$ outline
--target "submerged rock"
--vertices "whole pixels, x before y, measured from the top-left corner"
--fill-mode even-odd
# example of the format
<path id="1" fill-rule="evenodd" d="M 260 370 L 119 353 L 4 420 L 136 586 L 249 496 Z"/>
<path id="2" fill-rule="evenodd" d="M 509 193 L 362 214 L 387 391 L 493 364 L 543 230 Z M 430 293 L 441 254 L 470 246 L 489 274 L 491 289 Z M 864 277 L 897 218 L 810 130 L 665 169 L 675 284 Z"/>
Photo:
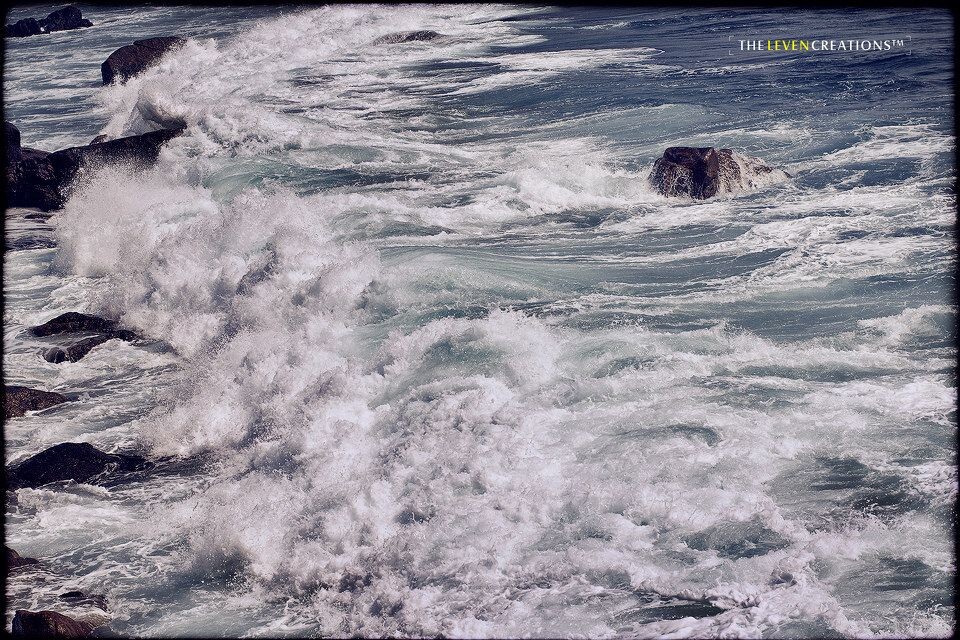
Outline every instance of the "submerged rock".
<path id="1" fill-rule="evenodd" d="M 140 456 L 119 454 L 108 454 L 87 443 L 62 443 L 45 450 L 29 458 L 8 471 L 8 485 L 10 489 L 34 488 L 50 483 L 70 480 L 80 483 L 96 484 L 132 473 L 148 469 L 152 466 L 150 462 Z"/>
<path id="2" fill-rule="evenodd" d="M 393 44 L 420 41 L 429 41 L 438 39 L 444 37 L 440 33 L 429 30 L 418 30 L 416 31 L 402 32 L 384 35 L 373 41 L 373 44 Z"/>
<path id="3" fill-rule="evenodd" d="M 58 209 L 64 205 L 68 190 L 82 167 L 121 163 L 141 169 L 155 162 L 163 144 L 183 131 L 181 126 L 79 147 L 69 148 L 51 153 L 19 146 L 19 131 L 10 123 L 5 123 L 7 141 L 7 201 L 9 206 L 34 207 L 46 211 Z"/>
<path id="4" fill-rule="evenodd" d="M 706 199 L 726 193 L 735 193 L 757 186 L 759 179 L 776 172 L 785 177 L 785 173 L 763 164 L 760 160 L 739 154 L 729 149 L 681 147 L 669 147 L 656 162 L 650 176 L 650 181 L 660 194 L 667 196 L 685 196 L 697 199 Z"/>
<path id="5" fill-rule="evenodd" d="M 138 40 L 115 51 L 101 64 L 102 81 L 105 86 L 114 82 L 124 82 L 130 78 L 144 71 L 158 62 L 167 51 L 183 45 L 186 41 L 182 38 L 177 36 L 171 36 Z"/>
<path id="6" fill-rule="evenodd" d="M 56 364 L 64 362 L 77 362 L 90 352 L 93 348 L 111 339 L 111 336 L 94 336 L 80 341 L 66 347 L 53 347 L 47 350 L 42 354 L 45 361 Z"/>
<path id="7" fill-rule="evenodd" d="M 23 416 L 26 412 L 45 409 L 67 401 L 66 397 L 59 393 L 44 391 L 16 385 L 4 385 L 4 419 Z"/>
<path id="8" fill-rule="evenodd" d="M 40 564 L 39 560 L 33 558 L 20 556 L 16 551 L 5 545 L 6 557 L 6 566 L 8 571 L 26 566 L 30 566 Z"/>
<path id="9" fill-rule="evenodd" d="M 46 33 L 89 27 L 93 26 L 89 20 L 83 18 L 80 9 L 74 6 L 68 6 L 50 13 L 45 19 L 28 18 L 20 20 L 13 24 L 6 24 L 5 33 L 8 37 L 24 37 Z"/>
<path id="10" fill-rule="evenodd" d="M 24 610 L 17 610 L 12 625 L 12 636 L 28 638 L 85 638 L 90 636 L 94 628 L 90 623 L 74 619 L 56 612 L 46 610 L 35 612 Z"/>

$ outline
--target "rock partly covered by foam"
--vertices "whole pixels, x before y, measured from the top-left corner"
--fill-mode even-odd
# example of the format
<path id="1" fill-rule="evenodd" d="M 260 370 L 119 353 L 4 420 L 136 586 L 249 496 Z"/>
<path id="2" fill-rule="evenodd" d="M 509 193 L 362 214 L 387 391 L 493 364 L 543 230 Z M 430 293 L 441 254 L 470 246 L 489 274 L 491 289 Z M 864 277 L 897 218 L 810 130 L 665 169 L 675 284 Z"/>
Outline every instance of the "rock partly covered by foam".
<path id="1" fill-rule="evenodd" d="M 707 199 L 718 195 L 736 193 L 756 187 L 761 179 L 769 177 L 775 172 L 785 177 L 785 173 L 767 166 L 760 160 L 739 154 L 729 149 L 682 147 L 669 147 L 656 162 L 650 176 L 651 184 L 664 196 L 685 196 L 697 199 Z"/>
<path id="2" fill-rule="evenodd" d="M 5 34 L 9 37 L 23 37 L 59 31 L 71 30 L 93 26 L 91 22 L 83 17 L 80 9 L 74 6 L 68 6 L 50 13 L 45 19 L 28 18 L 20 20 L 15 23 L 6 25 Z"/>
<path id="3" fill-rule="evenodd" d="M 440 33 L 428 30 L 416 30 L 418 31 L 401 32 L 385 35 L 374 40 L 373 44 L 392 44 L 423 41 L 429 41 L 438 39 L 444 37 Z"/>
<path id="4" fill-rule="evenodd" d="M 11 548 L 5 545 L 6 565 L 8 571 L 27 566 L 38 565 L 40 561 L 34 558 L 20 556 L 20 554 Z"/>
<path id="5" fill-rule="evenodd" d="M 44 391 L 16 385 L 4 385 L 4 418 L 12 418 L 22 416 L 27 412 L 45 409 L 67 401 L 66 397 L 59 393 Z"/>
<path id="6" fill-rule="evenodd" d="M 102 80 L 105 85 L 115 82 L 123 82 L 157 63 L 167 51 L 182 46 L 186 41 L 182 38 L 175 35 L 165 37 L 158 37 L 136 41 L 113 52 L 101 65 Z"/>
<path id="7" fill-rule="evenodd" d="M 33 612 L 26 610 L 17 610 L 12 625 L 12 636 L 27 638 L 59 638 L 70 639 L 90 637 L 94 627 L 88 622 L 77 620 L 56 612 L 47 610 Z"/>
<path id="8" fill-rule="evenodd" d="M 44 211 L 56 210 L 62 207 L 66 199 L 68 189 L 82 167 L 121 163 L 138 168 L 143 168 L 155 162 L 163 144 L 183 131 L 183 126 L 57 151 L 52 153 L 20 146 L 20 132 L 14 125 L 5 121 L 5 132 L 7 156 L 7 202 L 9 206 L 38 208 Z"/>
<path id="9" fill-rule="evenodd" d="M 134 332 L 118 327 L 116 321 L 77 312 L 67 312 L 40 325 L 30 328 L 30 333 L 39 337 L 68 334 L 95 334 L 64 347 L 51 347 L 43 352 L 43 358 L 50 363 L 77 362 L 94 348 L 112 339 L 118 339 L 129 341 L 137 337 Z"/>
<path id="10" fill-rule="evenodd" d="M 12 489 L 27 488 L 34 488 L 50 483 L 70 480 L 81 483 L 95 484 L 119 479 L 125 475 L 149 469 L 152 465 L 149 461 L 137 455 L 109 454 L 101 451 L 88 443 L 62 443 L 47 449 L 29 458 L 8 471 L 8 487 Z"/>

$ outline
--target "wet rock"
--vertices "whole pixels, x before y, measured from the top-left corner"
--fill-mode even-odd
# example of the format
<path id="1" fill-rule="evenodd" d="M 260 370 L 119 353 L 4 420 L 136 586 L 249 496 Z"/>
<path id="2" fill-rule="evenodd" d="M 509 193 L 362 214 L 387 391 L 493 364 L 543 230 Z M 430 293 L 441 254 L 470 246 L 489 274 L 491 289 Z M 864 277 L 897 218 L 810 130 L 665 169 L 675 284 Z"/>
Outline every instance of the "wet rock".
<path id="1" fill-rule="evenodd" d="M 431 41 L 444 37 L 440 33 L 428 30 L 419 30 L 415 31 L 403 32 L 389 34 L 380 37 L 374 40 L 373 44 L 393 44 L 420 41 Z"/>
<path id="2" fill-rule="evenodd" d="M 33 558 L 20 556 L 16 551 L 5 545 L 6 557 L 6 566 L 8 572 L 12 570 L 27 566 L 37 565 L 40 564 L 39 560 Z"/>
<path id="3" fill-rule="evenodd" d="M 86 332 L 109 333 L 116 328 L 116 321 L 78 312 L 66 312 L 40 325 L 29 328 L 33 336 L 42 337 L 67 333 L 79 333 Z"/>
<path id="4" fill-rule="evenodd" d="M 66 397 L 59 393 L 44 391 L 16 385 L 4 385 L 4 419 L 23 416 L 26 412 L 45 409 L 67 401 Z"/>
<path id="5" fill-rule="evenodd" d="M 114 82 L 123 82 L 147 69 L 157 63 L 167 51 L 181 46 L 186 42 L 183 38 L 175 36 L 169 36 L 139 40 L 130 45 L 125 46 L 113 52 L 101 65 L 102 80 L 104 85 L 110 84 Z"/>
<path id="6" fill-rule="evenodd" d="M 42 26 L 46 32 L 51 32 L 69 30 L 93 26 L 89 20 L 83 18 L 80 9 L 74 6 L 68 6 L 50 13 L 46 19 L 42 22 Z"/>
<path id="7" fill-rule="evenodd" d="M 21 158 L 21 135 L 19 129 L 9 121 L 5 121 L 4 138 L 5 142 L 7 162 L 10 163 L 19 162 Z"/>
<path id="8" fill-rule="evenodd" d="M 707 199 L 721 194 L 734 193 L 755 187 L 760 179 L 776 171 L 784 176 L 788 174 L 767 166 L 757 159 L 744 156 L 728 149 L 681 147 L 669 147 L 656 162 L 650 176 L 650 181 L 660 194 L 667 196 L 686 196 L 695 199 Z"/>
<path id="9" fill-rule="evenodd" d="M 34 18 L 26 18 L 5 26 L 5 35 L 8 37 L 25 37 L 35 35 L 42 33 L 42 29 L 39 21 Z"/>
<path id="10" fill-rule="evenodd" d="M 164 143 L 184 131 L 182 126 L 58 151 L 52 153 L 28 148 L 20 148 L 19 160 L 11 161 L 11 153 L 15 154 L 8 139 L 7 200 L 9 206 L 38 208 L 44 211 L 56 210 L 63 206 L 73 181 L 83 167 L 91 167 L 121 163 L 141 169 L 155 162 Z"/>
<path id="11" fill-rule="evenodd" d="M 44 351 L 43 356 L 44 360 L 51 363 L 58 364 L 64 362 L 77 362 L 85 356 L 95 347 L 111 339 L 111 336 L 94 336 L 80 341 L 67 347 L 53 347 Z"/>
<path id="12" fill-rule="evenodd" d="M 71 618 L 57 612 L 45 610 L 36 612 L 25 610 L 17 610 L 12 625 L 12 636 L 27 638 L 85 638 L 90 636 L 94 627 L 89 623 Z"/>
<path id="13" fill-rule="evenodd" d="M 74 590 L 59 595 L 58 599 L 74 606 L 83 606 L 92 605 L 104 611 L 108 611 L 108 606 L 106 596 L 99 594 L 88 595 L 78 590 Z"/>
<path id="14" fill-rule="evenodd" d="M 12 489 L 27 488 L 34 488 L 50 483 L 71 480 L 79 483 L 102 484 L 110 480 L 116 480 L 123 476 L 150 468 L 151 463 L 138 455 L 108 454 L 87 443 L 62 443 L 45 450 L 29 458 L 8 471 L 8 487 Z"/>
<path id="15" fill-rule="evenodd" d="M 8 37 L 23 37 L 59 31 L 71 30 L 93 26 L 89 20 L 83 18 L 80 9 L 74 6 L 68 6 L 50 13 L 45 19 L 28 18 L 20 20 L 13 24 L 7 24 L 4 31 Z"/>
<path id="16" fill-rule="evenodd" d="M 90 144 L 97 144 L 108 141 L 108 137 L 106 135 L 102 134 L 97 136 L 91 140 Z"/>

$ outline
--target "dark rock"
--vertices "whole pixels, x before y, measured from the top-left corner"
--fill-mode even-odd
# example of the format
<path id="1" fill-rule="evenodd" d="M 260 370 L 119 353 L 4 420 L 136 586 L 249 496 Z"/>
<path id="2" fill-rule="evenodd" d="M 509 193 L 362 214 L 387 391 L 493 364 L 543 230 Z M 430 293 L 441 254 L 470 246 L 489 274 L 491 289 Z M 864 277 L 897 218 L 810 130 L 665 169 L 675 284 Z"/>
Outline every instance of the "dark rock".
<path id="1" fill-rule="evenodd" d="M 119 454 L 108 454 L 87 443 L 62 443 L 45 450 L 29 458 L 8 471 L 8 488 L 15 489 L 27 487 L 34 488 L 50 483 L 70 480 L 80 483 L 97 484 L 132 473 L 148 469 L 152 464 L 140 456 Z"/>
<path id="2" fill-rule="evenodd" d="M 73 590 L 57 596 L 59 600 L 63 601 L 75 606 L 92 605 L 108 612 L 108 605 L 106 597 L 100 594 L 87 595 L 78 590 Z"/>
<path id="3" fill-rule="evenodd" d="M 76 312 L 66 312 L 40 325 L 31 327 L 29 331 L 32 335 L 40 337 L 70 333 L 92 332 L 103 333 L 111 333 L 116 327 L 116 321 L 95 316 Z"/>
<path id="4" fill-rule="evenodd" d="M 108 141 L 108 137 L 106 135 L 102 134 L 101 134 L 92 139 L 90 143 L 91 145 L 96 144 L 97 144 Z"/>
<path id="5" fill-rule="evenodd" d="M 20 20 L 13 24 L 7 24 L 5 28 L 5 34 L 9 37 L 24 37 L 41 34 L 42 30 L 40 22 L 33 18 L 27 18 Z"/>
<path id="6" fill-rule="evenodd" d="M 58 209 L 63 206 L 73 182 L 81 168 L 121 163 L 130 164 L 139 169 L 155 163 L 163 144 L 183 131 L 182 126 L 80 147 L 69 148 L 51 153 L 27 148 L 20 148 L 20 162 L 9 162 L 7 170 L 7 201 L 9 206 L 34 207 L 46 211 Z"/>
<path id="7" fill-rule="evenodd" d="M 6 557 L 6 566 L 8 571 L 26 566 L 30 566 L 40 564 L 39 560 L 33 558 L 20 556 L 16 551 L 5 545 Z"/>
<path id="8" fill-rule="evenodd" d="M 665 150 L 661 158 L 657 159 L 650 176 L 651 184 L 664 196 L 685 196 L 697 199 L 707 199 L 720 194 L 736 192 L 755 187 L 759 177 L 767 175 L 776 170 L 765 165 L 759 160 L 738 154 L 729 149 L 681 147 L 672 147 Z"/>
<path id="9" fill-rule="evenodd" d="M 80 9 L 74 6 L 69 6 L 50 13 L 46 19 L 41 21 L 41 25 L 46 32 L 51 32 L 69 30 L 93 26 L 89 20 L 83 19 Z"/>
<path id="10" fill-rule="evenodd" d="M 8 164 L 20 162 L 21 158 L 21 135 L 19 129 L 9 121 L 5 121 L 5 126 L 4 137 L 6 149 L 6 156 Z"/>
<path id="11" fill-rule="evenodd" d="M 4 385 L 4 418 L 7 419 L 22 416 L 28 411 L 33 411 L 45 409 L 67 401 L 66 397 L 58 393 L 43 391 L 15 385 Z"/>
<path id="12" fill-rule="evenodd" d="M 84 621 L 77 620 L 56 612 L 46 610 L 35 612 L 24 610 L 17 610 L 12 625 L 12 636 L 28 638 L 61 638 L 66 639 L 85 638 L 91 636 L 94 626 Z"/>
<path id="13" fill-rule="evenodd" d="M 440 33 L 428 30 L 416 30 L 418 31 L 403 32 L 388 34 L 374 40 L 373 44 L 393 44 L 420 41 L 431 41 L 444 37 Z"/>
<path id="14" fill-rule="evenodd" d="M 111 339 L 111 336 L 104 335 L 102 336 L 96 336 L 84 339 L 67 347 L 53 347 L 47 350 L 42 354 L 45 361 L 57 364 L 67 361 L 72 362 L 77 362 L 90 352 L 93 348 Z"/>
<path id="15" fill-rule="evenodd" d="M 183 45 L 186 40 L 176 36 L 159 37 L 136 41 L 113 52 L 100 66 L 104 86 L 113 82 L 123 82 L 157 63 L 167 51 Z"/>
<path id="16" fill-rule="evenodd" d="M 7 24 L 5 28 L 6 35 L 10 37 L 23 37 L 59 31 L 71 30 L 93 26 L 89 20 L 83 18 L 80 9 L 74 6 L 68 6 L 50 13 L 46 18 L 38 20 L 34 18 L 23 19 L 13 24 Z"/>

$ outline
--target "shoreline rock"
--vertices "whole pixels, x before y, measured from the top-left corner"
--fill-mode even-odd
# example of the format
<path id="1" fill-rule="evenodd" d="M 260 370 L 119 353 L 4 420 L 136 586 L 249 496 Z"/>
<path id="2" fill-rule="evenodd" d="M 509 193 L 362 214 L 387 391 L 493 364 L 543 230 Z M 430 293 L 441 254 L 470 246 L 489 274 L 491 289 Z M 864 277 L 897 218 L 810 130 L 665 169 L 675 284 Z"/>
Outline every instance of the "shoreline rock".
<path id="1" fill-rule="evenodd" d="M 184 126 L 155 131 L 144 134 L 60 150 L 52 153 L 20 146 L 20 132 L 11 122 L 5 122 L 5 131 L 7 151 L 7 206 L 38 208 L 46 212 L 61 208 L 67 199 L 68 192 L 81 169 L 90 166 L 124 163 L 131 164 L 138 169 L 142 169 L 154 163 L 158 157 L 163 144 L 184 131 Z"/>
<path id="2" fill-rule="evenodd" d="M 8 489 L 35 488 L 51 483 L 71 480 L 78 483 L 99 484 L 119 479 L 134 473 L 148 470 L 154 465 L 141 456 L 122 454 L 108 454 L 87 443 L 62 443 L 44 450 L 7 470 Z"/>
<path id="3" fill-rule="evenodd" d="M 64 362 L 77 362 L 85 356 L 94 348 L 112 339 L 120 339 L 127 342 L 138 338 L 134 331 L 118 328 L 116 321 L 77 312 L 67 312 L 44 323 L 30 328 L 29 331 L 33 336 L 44 337 L 67 334 L 88 333 L 95 334 L 64 347 L 58 346 L 51 347 L 42 352 L 42 356 L 45 361 L 57 364 Z"/>
<path id="4" fill-rule="evenodd" d="M 68 401 L 67 397 L 59 393 L 39 390 L 17 385 L 4 385 L 4 419 L 19 417 L 24 415 L 29 411 L 36 411 L 52 407 Z"/>
<path id="5" fill-rule="evenodd" d="M 54 611 L 44 610 L 35 612 L 20 609 L 16 611 L 12 625 L 12 636 L 28 638 L 60 638 L 69 639 L 90 637 L 94 627 L 91 623 L 72 618 Z"/>
<path id="6" fill-rule="evenodd" d="M 8 573 L 12 570 L 22 568 L 20 567 L 39 565 L 40 561 L 34 558 L 21 556 L 20 554 L 8 546 L 5 545 L 6 559 L 6 569 Z"/>
<path id="7" fill-rule="evenodd" d="M 114 51 L 101 65 L 101 72 L 103 84 L 108 85 L 114 82 L 123 82 L 141 73 L 158 62 L 169 51 L 185 44 L 186 40 L 178 36 L 167 36 L 139 40 Z"/>
<path id="8" fill-rule="evenodd" d="M 52 12 L 45 18 L 38 19 L 32 18 L 26 18 L 5 26 L 5 36 L 10 37 L 24 37 L 46 33 L 84 28 L 94 26 L 89 20 L 82 17 L 80 9 L 72 5 Z"/>
<path id="9" fill-rule="evenodd" d="M 735 193 L 756 187 L 760 179 L 777 172 L 786 177 L 786 173 L 768 166 L 758 159 L 742 155 L 726 148 L 707 147 L 703 148 L 685 147 L 670 147 L 656 160 L 650 175 L 650 182 L 662 196 L 685 196 L 699 200 L 709 199 L 718 195 Z"/>

